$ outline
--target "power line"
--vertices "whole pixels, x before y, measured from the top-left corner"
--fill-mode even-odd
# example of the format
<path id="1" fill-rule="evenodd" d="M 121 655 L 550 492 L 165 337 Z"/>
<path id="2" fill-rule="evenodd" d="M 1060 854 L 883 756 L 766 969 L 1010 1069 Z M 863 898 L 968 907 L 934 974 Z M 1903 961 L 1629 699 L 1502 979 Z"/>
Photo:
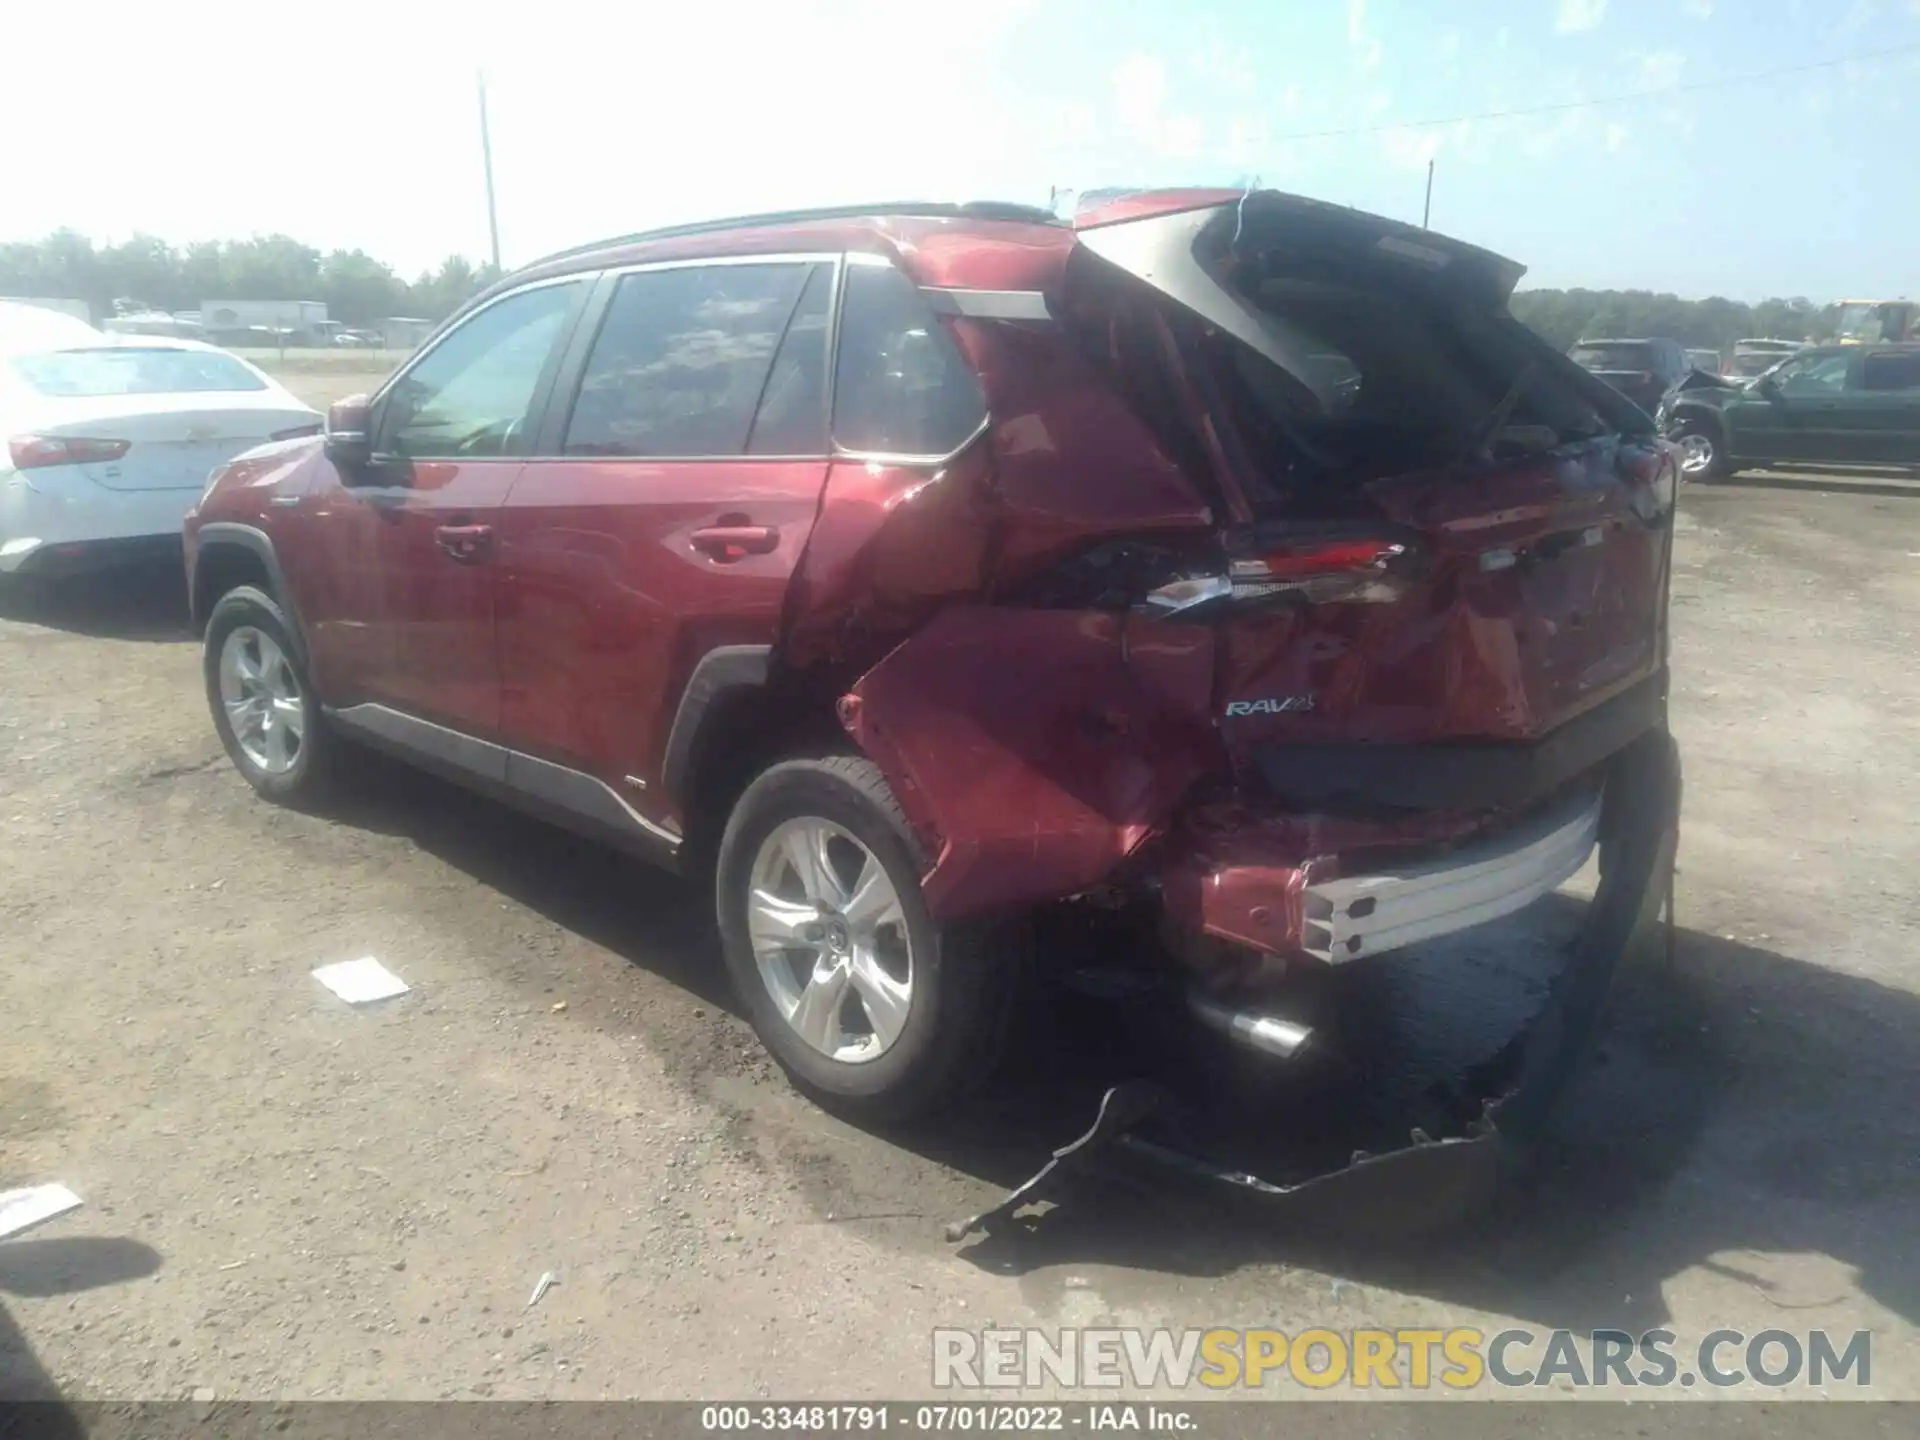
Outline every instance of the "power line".
<path id="1" fill-rule="evenodd" d="M 1920 42 L 1825 60 L 1710 80 L 1624 93 L 1596 99 L 1399 122 L 1283 134 L 1270 137 L 1268 143 L 1366 135 L 1399 130 L 1432 128 L 1469 122 L 1523 117 L 1593 108 L 1706 91 L 1891 57 L 1920 51 Z"/>

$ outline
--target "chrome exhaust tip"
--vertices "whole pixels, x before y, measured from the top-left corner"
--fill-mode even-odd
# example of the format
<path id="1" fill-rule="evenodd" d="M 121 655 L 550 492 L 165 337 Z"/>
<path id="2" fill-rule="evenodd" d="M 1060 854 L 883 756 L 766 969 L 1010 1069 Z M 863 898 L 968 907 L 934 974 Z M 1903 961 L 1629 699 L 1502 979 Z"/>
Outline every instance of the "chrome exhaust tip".
<path id="1" fill-rule="evenodd" d="M 1309 1041 L 1313 1032 L 1310 1027 L 1275 1016 L 1234 1009 L 1199 993 L 1192 993 L 1189 998 L 1189 1006 L 1195 1017 L 1209 1027 L 1248 1047 L 1282 1059 L 1291 1058 Z"/>

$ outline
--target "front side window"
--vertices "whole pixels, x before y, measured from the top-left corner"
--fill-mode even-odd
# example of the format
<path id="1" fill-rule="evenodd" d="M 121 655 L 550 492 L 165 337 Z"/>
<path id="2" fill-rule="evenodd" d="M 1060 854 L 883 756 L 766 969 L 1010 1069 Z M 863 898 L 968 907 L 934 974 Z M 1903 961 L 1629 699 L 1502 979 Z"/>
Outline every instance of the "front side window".
<path id="1" fill-rule="evenodd" d="M 1774 380 L 1785 392 L 1818 394 L 1836 392 L 1843 389 L 1851 357 L 1846 353 L 1798 357 L 1785 363 L 1774 372 Z"/>
<path id="2" fill-rule="evenodd" d="M 627 274 L 620 280 L 585 368 L 563 445 L 569 456 L 652 458 L 705 458 L 743 455 L 764 395 L 784 407 L 794 405 L 792 376 L 783 369 L 778 395 L 770 394 L 774 357 L 795 321 L 797 347 L 810 333 L 824 343 L 824 327 L 799 326 L 797 312 L 804 298 L 825 294 L 824 264 L 782 263 L 695 266 Z"/>
<path id="3" fill-rule="evenodd" d="M 912 282 L 891 264 L 859 262 L 848 265 L 835 382 L 833 437 L 839 448 L 856 453 L 940 457 L 957 450 L 980 428 L 987 414 L 979 382 Z"/>
<path id="4" fill-rule="evenodd" d="M 1862 386 L 1866 391 L 1887 392 L 1907 392 L 1920 391 L 1920 351 L 1869 355 L 1864 359 Z"/>
<path id="5" fill-rule="evenodd" d="M 565 329 L 567 319 L 584 280 L 539 287 L 508 296 L 480 310 L 451 331 L 395 383 L 383 403 L 379 449 L 383 454 L 411 458 L 485 458 L 516 454 L 544 370 Z"/>

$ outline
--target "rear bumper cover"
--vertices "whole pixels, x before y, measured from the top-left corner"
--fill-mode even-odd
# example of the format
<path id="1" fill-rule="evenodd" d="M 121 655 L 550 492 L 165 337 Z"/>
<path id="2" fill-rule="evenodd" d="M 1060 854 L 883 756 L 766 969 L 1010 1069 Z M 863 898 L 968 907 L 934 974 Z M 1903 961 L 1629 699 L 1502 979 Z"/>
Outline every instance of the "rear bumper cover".
<path id="1" fill-rule="evenodd" d="M 0 482 L 0 573 L 48 573 L 60 569 L 86 569 L 97 563 L 111 563 L 120 549 L 136 555 L 170 540 L 177 545 L 184 517 L 198 499 L 198 491 L 179 489 L 113 491 L 88 480 L 79 467 L 67 466 L 12 474 Z"/>
<path id="2" fill-rule="evenodd" d="M 1530 743 L 1511 742 L 1396 745 L 1335 744 L 1271 746 L 1257 760 L 1262 782 L 1278 803 L 1298 810 L 1359 806 L 1371 810 L 1427 811 L 1475 808 L 1521 808 L 1546 797 L 1572 779 L 1591 770 L 1647 730 L 1664 722 L 1667 677 L 1659 672 Z"/>
<path id="3" fill-rule="evenodd" d="M 1677 748 L 1664 728 L 1648 732 L 1618 755 L 1609 769 L 1600 817 L 1601 881 L 1563 968 L 1528 1027 L 1468 1073 L 1472 1117 L 1454 1134 L 1435 1136 L 1414 1128 L 1406 1145 L 1380 1154 L 1355 1154 L 1347 1166 L 1292 1183 L 1278 1184 L 1179 1148 L 1162 1137 L 1178 1131 L 1179 1103 L 1158 1084 L 1129 1082 L 1109 1090 L 1092 1129 L 1056 1153 L 1046 1167 L 992 1209 L 948 1228 L 948 1238 L 956 1241 L 975 1231 L 991 1232 L 1029 1203 L 1052 1197 L 1061 1183 L 1107 1154 L 1193 1177 L 1234 1194 L 1319 1213 L 1344 1226 L 1446 1224 L 1485 1200 L 1497 1179 L 1545 1133 L 1556 1106 L 1601 1032 L 1613 986 L 1624 964 L 1652 950 L 1661 912 L 1670 897 L 1681 804 L 1681 768 Z"/>

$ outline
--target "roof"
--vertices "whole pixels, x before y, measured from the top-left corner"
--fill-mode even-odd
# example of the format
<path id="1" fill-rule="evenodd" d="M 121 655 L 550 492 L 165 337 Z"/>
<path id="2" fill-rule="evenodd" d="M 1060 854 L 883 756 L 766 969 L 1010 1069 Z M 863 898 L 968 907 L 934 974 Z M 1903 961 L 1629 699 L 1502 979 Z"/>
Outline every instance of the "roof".
<path id="1" fill-rule="evenodd" d="M 1008 202 L 982 201 L 959 203 L 919 201 L 915 202 L 885 202 L 762 213 L 683 224 L 594 241 L 550 254 L 521 268 L 527 270 L 542 268 L 560 261 L 618 250 L 647 242 L 741 230 L 777 228 L 809 222 L 907 217 L 947 219 L 969 219 L 1064 226 L 1064 222 L 1047 209 Z"/>

